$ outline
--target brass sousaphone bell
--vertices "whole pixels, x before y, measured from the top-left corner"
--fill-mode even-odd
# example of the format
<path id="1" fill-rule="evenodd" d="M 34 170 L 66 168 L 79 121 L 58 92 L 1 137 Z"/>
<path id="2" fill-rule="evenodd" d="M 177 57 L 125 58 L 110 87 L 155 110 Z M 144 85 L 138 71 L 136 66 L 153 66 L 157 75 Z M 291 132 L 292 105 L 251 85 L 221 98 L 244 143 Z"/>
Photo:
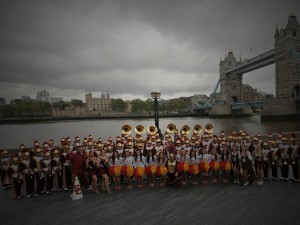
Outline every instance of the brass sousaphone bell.
<path id="1" fill-rule="evenodd" d="M 151 124 L 148 128 L 148 130 L 147 130 L 150 135 L 155 135 L 157 132 L 158 131 L 156 126 L 152 125 Z"/>
<path id="2" fill-rule="evenodd" d="M 190 132 L 190 127 L 187 125 L 185 125 L 181 128 L 180 133 L 184 135 L 184 134 L 188 135 Z"/>
<path id="3" fill-rule="evenodd" d="M 145 129 L 143 125 L 137 125 L 135 128 L 135 133 L 141 135 L 145 132 Z"/>
<path id="4" fill-rule="evenodd" d="M 121 130 L 122 134 L 129 135 L 131 133 L 132 129 L 132 127 L 130 125 L 126 124 L 122 126 Z"/>
<path id="5" fill-rule="evenodd" d="M 193 133 L 195 133 L 196 135 L 200 135 L 203 130 L 201 125 L 200 124 L 196 124 L 195 126 L 194 124 Z"/>
<path id="6" fill-rule="evenodd" d="M 205 132 L 209 134 L 213 132 L 213 125 L 209 123 L 205 125 Z"/>
<path id="7" fill-rule="evenodd" d="M 167 127 L 167 131 L 169 134 L 173 134 L 176 130 L 176 125 L 172 123 L 170 123 Z"/>

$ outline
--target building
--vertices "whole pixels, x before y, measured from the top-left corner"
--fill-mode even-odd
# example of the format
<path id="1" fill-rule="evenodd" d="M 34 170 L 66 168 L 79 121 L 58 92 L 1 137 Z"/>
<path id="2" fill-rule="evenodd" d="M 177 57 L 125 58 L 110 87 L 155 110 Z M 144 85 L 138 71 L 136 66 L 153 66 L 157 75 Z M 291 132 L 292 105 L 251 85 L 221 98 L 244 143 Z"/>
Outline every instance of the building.
<path id="1" fill-rule="evenodd" d="M 86 115 L 86 109 L 85 107 L 81 107 L 77 106 L 76 107 L 72 106 L 68 107 L 67 107 L 63 110 L 52 107 L 52 116 L 55 117 L 81 117 Z"/>
<path id="2" fill-rule="evenodd" d="M 221 88 L 219 93 L 216 93 L 215 102 L 235 103 L 242 102 L 253 102 L 257 101 L 262 98 L 258 94 L 257 89 L 252 88 L 249 84 L 243 84 L 242 82 L 243 74 L 226 75 L 225 71 L 229 69 L 229 68 L 233 68 L 243 63 L 241 58 L 237 61 L 232 51 L 229 51 L 227 57 L 225 54 L 225 59 L 220 61 L 219 68 L 220 66 L 220 86 Z"/>
<path id="3" fill-rule="evenodd" d="M 111 101 L 110 96 L 108 92 L 105 95 L 102 91 L 101 97 L 99 98 L 92 97 L 92 93 L 88 92 L 90 93 L 87 93 L 85 97 L 86 97 L 86 107 L 87 111 L 93 111 L 104 112 L 111 111 Z"/>
<path id="4" fill-rule="evenodd" d="M 300 40 L 300 26 L 294 13 L 291 13 L 287 24 L 285 28 L 278 29 L 278 24 L 276 27 L 274 37 L 275 56 L 276 70 L 276 98 L 293 98 L 300 97 Z"/>
<path id="5" fill-rule="evenodd" d="M 198 105 L 202 105 L 206 104 L 209 99 L 209 97 L 203 94 L 195 94 L 191 97 L 191 101 L 193 105 L 198 104 Z"/>
<path id="6" fill-rule="evenodd" d="M 50 104 L 57 103 L 64 100 L 62 99 L 64 98 L 58 97 L 50 97 L 49 92 L 48 92 L 45 90 L 44 90 L 40 92 L 37 92 L 36 100 L 39 101 L 49 102 Z"/>

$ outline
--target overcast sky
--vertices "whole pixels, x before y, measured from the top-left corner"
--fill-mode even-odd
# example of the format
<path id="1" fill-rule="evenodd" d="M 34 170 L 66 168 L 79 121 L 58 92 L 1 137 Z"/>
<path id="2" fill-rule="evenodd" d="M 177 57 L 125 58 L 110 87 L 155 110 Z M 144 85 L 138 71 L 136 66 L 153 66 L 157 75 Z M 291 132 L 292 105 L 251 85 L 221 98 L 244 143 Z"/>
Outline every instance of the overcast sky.
<path id="1" fill-rule="evenodd" d="M 0 97 L 5 97 L 6 101 L 26 95 L 35 98 L 37 91 L 47 90 L 52 97 L 63 97 L 65 101 L 75 98 L 84 100 L 85 93 L 90 90 L 97 98 L 101 91 L 108 91 L 113 98 L 122 98 L 127 101 L 136 98 L 147 99 L 151 91 L 158 90 L 162 93 L 162 98 L 167 99 L 182 96 L 189 96 L 200 93 L 209 95 L 213 90 L 219 78 L 219 61 L 231 49 L 236 57 L 249 58 L 274 48 L 274 33 L 277 22 L 279 27 L 285 28 L 290 13 L 294 11 L 300 22 L 300 5 L 298 0 L 292 1 L 256 1 L 241 0 L 231 1 L 197 0 L 193 1 L 183 0 L 156 1 L 150 0 L 91 1 L 87 0 L 28 1 L 0 0 Z M 275 94 L 275 65 L 267 67 L 244 75 L 244 81 L 261 91 Z"/>

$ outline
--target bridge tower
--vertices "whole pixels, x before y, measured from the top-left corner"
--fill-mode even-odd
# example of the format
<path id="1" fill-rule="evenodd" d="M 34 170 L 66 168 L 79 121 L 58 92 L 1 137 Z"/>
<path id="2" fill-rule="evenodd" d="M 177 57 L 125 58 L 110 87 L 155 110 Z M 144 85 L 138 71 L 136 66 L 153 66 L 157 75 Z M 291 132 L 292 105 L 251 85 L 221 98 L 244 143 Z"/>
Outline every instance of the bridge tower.
<path id="1" fill-rule="evenodd" d="M 276 67 L 275 71 L 276 83 L 276 98 L 293 98 L 300 97 L 300 76 L 299 72 L 300 68 L 300 26 L 295 14 L 291 13 L 288 18 L 288 22 L 285 29 L 281 28 L 279 31 L 277 24 L 274 36 L 275 62 Z"/>
<path id="2" fill-rule="evenodd" d="M 228 75 L 225 73 L 228 69 L 233 68 L 240 64 L 241 64 L 241 58 L 238 62 L 236 59 L 232 52 L 233 51 L 229 51 L 227 57 L 225 54 L 225 58 L 224 60 L 220 59 L 219 69 L 220 77 L 220 87 L 221 89 L 216 98 L 219 101 L 224 101 L 227 103 L 232 103 L 243 102 L 242 95 L 242 81 L 243 75 L 237 73 Z"/>

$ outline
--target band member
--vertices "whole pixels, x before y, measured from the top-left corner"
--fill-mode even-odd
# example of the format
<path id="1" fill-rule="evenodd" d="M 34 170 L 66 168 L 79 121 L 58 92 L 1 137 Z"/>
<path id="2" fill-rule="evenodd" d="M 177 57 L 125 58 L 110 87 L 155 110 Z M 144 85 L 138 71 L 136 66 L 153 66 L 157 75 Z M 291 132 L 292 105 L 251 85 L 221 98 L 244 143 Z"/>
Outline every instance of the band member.
<path id="1" fill-rule="evenodd" d="M 40 165 L 42 169 L 43 172 L 46 185 L 46 194 L 49 194 L 52 189 L 53 191 L 53 181 L 54 173 L 52 165 L 51 155 L 52 154 L 48 151 L 44 153 L 44 160 L 43 158 L 40 162 Z"/>
<path id="2" fill-rule="evenodd" d="M 220 163 L 219 165 L 219 160 L 218 155 L 216 151 L 216 147 L 215 146 L 211 146 L 210 159 L 209 166 L 211 171 L 211 175 L 212 183 L 217 183 L 217 174 L 219 169 Z"/>
<path id="3" fill-rule="evenodd" d="M 176 156 L 177 166 L 177 170 L 180 181 L 182 186 L 186 186 L 186 180 L 187 172 L 189 168 L 188 162 L 189 160 L 189 155 L 187 155 L 184 147 L 180 150 L 179 155 Z"/>
<path id="4" fill-rule="evenodd" d="M 71 153 L 70 158 L 71 165 L 72 179 L 72 186 L 74 186 L 75 177 L 77 176 L 81 182 L 82 185 L 86 188 L 88 188 L 88 182 L 86 176 L 86 166 L 85 162 L 87 158 L 87 157 L 84 151 L 84 147 L 81 145 L 80 144 L 77 151 Z"/>
<path id="5" fill-rule="evenodd" d="M 242 179 L 244 180 L 240 179 L 240 183 L 244 185 L 245 186 L 250 185 L 253 183 L 254 179 L 254 174 L 253 163 L 253 159 L 249 150 L 245 144 L 242 144 L 241 147 L 241 160 L 240 158 L 241 164 L 242 174 L 243 176 L 239 178 L 244 178 Z"/>
<path id="6" fill-rule="evenodd" d="M 161 139 L 157 139 L 155 143 L 154 149 L 154 153 L 157 157 L 159 153 L 164 151 L 165 147 L 166 146 L 161 144 Z M 167 145 L 167 142 L 166 143 Z"/>
<path id="7" fill-rule="evenodd" d="M 270 163 L 271 167 L 272 175 L 272 180 L 278 180 L 278 157 L 280 152 L 278 146 L 277 142 L 274 139 L 271 144 L 271 146 L 269 154 Z"/>
<path id="8" fill-rule="evenodd" d="M 34 151 L 35 156 L 31 159 L 34 159 L 30 161 L 31 165 L 30 166 L 33 171 L 34 171 L 36 183 L 37 184 L 36 187 L 35 196 L 36 198 L 39 194 L 44 193 L 44 189 L 45 183 L 44 175 L 41 169 L 40 162 L 42 159 L 43 161 L 43 153 L 41 148 L 36 148 Z"/>
<path id="9" fill-rule="evenodd" d="M 152 150 L 150 150 L 149 149 L 148 154 L 145 160 L 145 164 L 146 168 L 145 170 L 146 174 L 148 177 L 150 181 L 150 188 L 153 188 L 154 186 L 154 177 L 156 170 L 156 163 L 157 159 L 155 155 L 154 155 Z"/>
<path id="10" fill-rule="evenodd" d="M 282 143 L 279 145 L 280 149 L 280 153 L 279 166 L 281 169 L 281 176 L 280 180 L 288 181 L 289 169 L 289 157 L 288 153 L 289 145 L 287 144 L 287 140 L 285 136 L 284 135 L 281 139 Z"/>
<path id="11" fill-rule="evenodd" d="M 11 158 L 11 164 L 7 171 L 7 172 L 9 176 L 12 180 L 14 193 L 15 199 L 20 199 L 23 197 L 21 188 L 22 190 L 23 177 L 22 173 L 20 170 L 19 161 L 20 163 L 19 157 L 16 155 Z"/>
<path id="12" fill-rule="evenodd" d="M 232 166 L 232 174 L 233 182 L 234 184 L 239 183 L 239 181 L 238 177 L 240 173 L 240 157 L 241 159 L 240 151 L 237 151 L 237 149 L 236 145 L 232 145 L 231 148 L 230 159 Z"/>
<path id="13" fill-rule="evenodd" d="M 132 187 L 131 181 L 131 177 L 133 174 L 133 156 L 131 156 L 129 151 L 128 149 L 125 153 L 123 160 L 122 170 L 122 174 L 124 177 L 125 181 L 127 185 L 127 189 L 129 190 L 130 189 L 131 191 Z M 132 148 L 131 150 L 133 151 Z"/>
<path id="14" fill-rule="evenodd" d="M 198 174 L 199 173 L 198 164 L 199 163 L 198 158 L 196 154 L 196 151 L 195 150 L 191 150 L 190 153 L 188 160 L 189 168 L 189 173 L 192 179 L 192 184 L 193 186 L 197 185 L 196 177 Z"/>
<path id="15" fill-rule="evenodd" d="M 32 196 L 38 197 L 37 196 L 34 192 L 35 178 L 34 173 L 30 166 L 32 164 L 31 161 L 30 153 L 31 152 L 27 151 L 23 153 L 23 159 L 20 163 L 20 169 L 24 176 L 27 197 L 29 198 Z"/>
<path id="16" fill-rule="evenodd" d="M 263 167 L 263 179 L 267 181 L 268 179 L 269 181 L 269 160 L 270 162 L 269 153 L 270 151 L 269 142 L 265 141 L 263 143 L 262 153 Z"/>
<path id="17" fill-rule="evenodd" d="M 51 163 L 52 169 L 53 167 L 54 176 L 54 180 L 57 185 L 58 191 L 61 191 L 63 188 L 63 169 L 62 165 L 63 159 L 60 155 L 60 152 L 57 147 L 56 149 L 53 150 L 53 157 Z"/>
<path id="18" fill-rule="evenodd" d="M 288 152 L 290 159 L 290 163 L 292 167 L 293 175 L 293 179 L 291 179 L 295 182 L 298 182 L 299 174 L 299 146 L 296 142 L 296 136 L 293 134 L 292 133 L 290 148 L 289 146 Z"/>
<path id="19" fill-rule="evenodd" d="M 142 189 L 143 188 L 142 179 L 144 175 L 145 171 L 145 159 L 140 150 L 138 149 L 135 151 L 133 164 L 134 166 L 134 175 L 136 179 L 138 185 L 138 189 Z"/>
<path id="20" fill-rule="evenodd" d="M 182 147 L 181 140 L 177 139 L 176 142 L 175 151 L 176 149 L 176 154 L 174 154 L 176 157 L 177 153 L 178 155 L 179 153 L 183 146 Z"/>
<path id="21" fill-rule="evenodd" d="M 121 158 L 118 150 L 115 150 L 110 160 L 110 167 L 109 172 L 113 179 L 113 181 L 115 185 L 115 189 L 116 191 L 120 191 L 121 189 L 121 181 L 120 176 L 121 174 L 122 158 Z"/>
<path id="22" fill-rule="evenodd" d="M 205 186 L 208 182 L 207 180 L 208 176 L 209 166 L 210 158 L 210 154 L 208 154 L 208 145 L 204 145 L 201 154 L 199 156 L 199 169 L 201 174 L 202 182 Z"/>
<path id="23" fill-rule="evenodd" d="M 223 148 L 223 151 L 221 152 L 220 161 L 221 159 L 220 166 L 220 167 L 222 171 L 223 177 L 223 181 L 224 183 L 228 183 L 228 174 L 231 169 L 230 157 L 229 152 L 227 149 L 228 148 Z"/>
<path id="24" fill-rule="evenodd" d="M 100 161 L 99 171 L 99 175 L 102 177 L 101 188 L 102 186 L 102 191 L 105 191 L 106 188 L 107 193 L 111 193 L 109 186 L 109 157 L 104 149 L 101 152 L 100 156 L 98 157 Z"/>
<path id="25" fill-rule="evenodd" d="M 263 183 L 263 175 L 264 177 L 263 168 L 263 155 L 261 147 L 261 144 L 259 143 L 255 145 L 254 155 L 255 159 L 255 166 L 258 178 L 257 184 L 260 185 L 264 184 Z"/>
<path id="26" fill-rule="evenodd" d="M 168 169 L 167 177 L 168 185 L 170 186 L 174 186 L 175 189 L 178 189 L 179 187 L 179 180 L 177 168 L 177 162 L 173 153 L 170 153 L 169 158 L 166 163 L 167 171 Z"/>
<path id="27" fill-rule="evenodd" d="M 7 169 L 9 168 L 10 164 L 10 157 L 8 155 L 8 151 L 6 150 L 2 150 L 0 153 L 0 171 L 2 187 L 3 189 L 7 189 L 7 188 L 11 187 L 11 182 L 7 173 Z"/>
<path id="28" fill-rule="evenodd" d="M 64 191 L 67 191 L 72 188 L 72 176 L 71 167 L 70 156 L 72 153 L 72 151 L 69 145 L 65 144 L 62 149 L 62 153 L 60 156 L 60 158 L 62 166 L 63 171 L 63 175 Z"/>
<path id="29" fill-rule="evenodd" d="M 186 155 L 189 155 L 190 153 L 191 148 L 190 141 L 187 139 L 185 142 L 184 148 Z"/>
<path id="30" fill-rule="evenodd" d="M 157 157 L 157 163 L 156 161 L 157 169 L 156 174 L 159 178 L 160 182 L 160 186 L 162 189 L 165 185 L 166 179 L 166 174 L 167 176 L 166 171 L 167 169 L 165 165 L 167 161 L 166 154 L 164 152 L 160 152 Z"/>
<path id="31" fill-rule="evenodd" d="M 99 194 L 99 191 L 97 186 L 98 182 L 98 178 L 100 162 L 96 154 L 92 149 L 90 152 L 89 150 L 88 156 L 86 160 L 86 168 L 88 172 L 89 178 L 90 176 L 92 180 L 91 187 L 92 185 L 92 190 L 97 194 Z"/>

